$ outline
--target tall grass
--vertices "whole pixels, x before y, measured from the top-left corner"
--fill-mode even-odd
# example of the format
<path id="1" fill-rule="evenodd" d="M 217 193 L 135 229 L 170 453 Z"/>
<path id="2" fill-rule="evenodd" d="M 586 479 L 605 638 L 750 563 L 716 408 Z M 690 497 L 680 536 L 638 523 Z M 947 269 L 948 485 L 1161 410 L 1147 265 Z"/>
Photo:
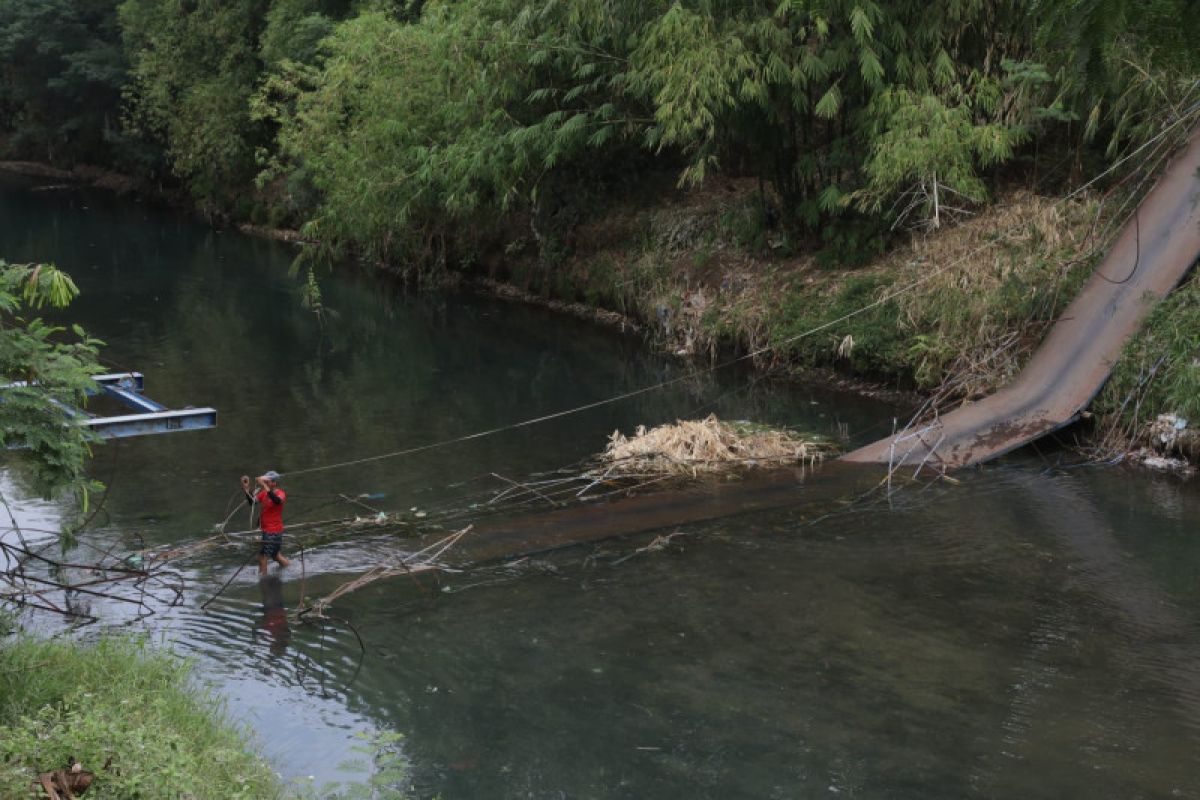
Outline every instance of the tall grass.
<path id="1" fill-rule="evenodd" d="M 1147 443 L 1150 426 L 1159 414 L 1173 414 L 1185 419 L 1193 429 L 1200 423 L 1200 272 L 1192 275 L 1151 313 L 1139 334 L 1128 342 L 1109 381 L 1094 403 L 1094 409 L 1100 419 L 1099 429 L 1106 445 L 1113 449 L 1124 449 Z M 1195 437 L 1179 437 L 1179 443 L 1194 447 Z M 1188 452 L 1194 458 L 1198 453 Z"/>
<path id="2" fill-rule="evenodd" d="M 845 367 L 858 374 L 929 391 L 941 389 L 945 396 L 968 397 L 988 393 L 1010 380 L 1035 348 L 1045 330 L 1078 289 L 1096 254 L 1097 242 L 1089 236 L 1098 209 L 1091 203 L 1056 204 L 1050 199 L 1023 192 L 1011 194 L 973 220 L 934 235 L 917 236 L 861 269 L 837 272 L 800 268 L 780 280 L 761 282 L 756 289 L 757 315 L 744 313 L 748 304 L 726 306 L 716 317 L 726 330 L 760 330 L 764 314 L 769 337 L 777 351 L 804 365 Z M 829 325 L 814 336 L 804 334 Z"/>
<path id="3" fill-rule="evenodd" d="M 611 237 L 598 248 L 571 260 L 572 293 L 639 319 L 662 346 L 676 353 L 716 355 L 720 344 L 753 351 L 772 344 L 765 359 L 803 367 L 835 367 L 865 377 L 953 397 L 969 397 L 992 392 L 1014 376 L 1091 269 L 1105 242 L 1097 234 L 1107 222 L 1097 201 L 1088 199 L 1064 203 L 1026 191 L 1010 191 L 966 223 L 928 235 L 917 235 L 856 268 L 831 268 L 825 255 L 795 252 L 794 244 L 771 239 L 765 218 L 751 200 L 705 199 L 624 217 L 612 223 L 626 231 L 641 230 L 641 236 Z M 911 283 L 915 289 L 856 313 Z M 815 335 L 804 335 L 835 321 Z"/>
<path id="4" fill-rule="evenodd" d="M 88 792 L 88 798 L 220 798 L 273 798 L 282 796 L 283 788 L 267 765 L 250 751 L 246 738 L 225 717 L 218 702 L 190 682 L 188 665 L 173 656 L 155 651 L 139 640 L 109 637 L 89 646 L 19 637 L 0 644 L 0 798 L 30 798 L 30 784 L 38 772 L 63 768 L 71 756 L 98 775 Z M 109 770 L 100 769 L 111 758 Z"/>

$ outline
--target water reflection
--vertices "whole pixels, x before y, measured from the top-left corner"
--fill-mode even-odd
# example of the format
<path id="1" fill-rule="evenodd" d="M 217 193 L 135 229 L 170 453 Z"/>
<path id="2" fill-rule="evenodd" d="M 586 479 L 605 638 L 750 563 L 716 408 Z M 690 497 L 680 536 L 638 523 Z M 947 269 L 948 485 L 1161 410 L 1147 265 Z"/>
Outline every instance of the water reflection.
<path id="1" fill-rule="evenodd" d="M 259 589 L 261 594 L 263 614 L 258 628 L 266 633 L 271 654 L 277 657 L 286 654 L 291 636 L 290 626 L 283 596 L 283 583 L 279 576 L 271 574 L 259 577 Z"/>

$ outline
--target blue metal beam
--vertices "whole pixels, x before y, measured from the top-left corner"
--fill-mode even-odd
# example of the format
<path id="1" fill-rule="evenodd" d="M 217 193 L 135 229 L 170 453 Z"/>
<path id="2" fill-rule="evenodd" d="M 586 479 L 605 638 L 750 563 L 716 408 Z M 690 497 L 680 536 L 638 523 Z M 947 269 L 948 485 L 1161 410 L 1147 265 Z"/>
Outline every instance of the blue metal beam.
<path id="1" fill-rule="evenodd" d="M 142 395 L 144 388 L 143 373 L 130 372 L 92 376 L 100 388 L 92 394 L 103 394 L 113 398 L 137 413 L 106 417 L 97 416 L 75 407 L 52 400 L 72 422 L 92 429 L 105 438 L 119 438 L 179 431 L 215 428 L 217 411 L 211 407 L 171 410 L 159 403 Z M 24 386 L 26 382 L 15 382 L 0 386 Z"/>
<path id="2" fill-rule="evenodd" d="M 139 372 L 128 372 L 124 373 L 115 373 L 91 376 L 94 381 L 104 387 L 115 385 L 140 393 L 144 391 L 144 375 Z"/>
<path id="3" fill-rule="evenodd" d="M 109 396 L 121 401 L 127 407 L 145 412 L 158 412 L 168 410 L 165 406 L 139 394 L 134 390 L 127 388 L 115 383 L 102 384 L 104 392 Z"/>
<path id="4" fill-rule="evenodd" d="M 95 431 L 105 438 L 119 438 L 180 431 L 205 429 L 216 427 L 216 408 L 196 408 L 194 409 L 170 410 L 110 417 L 98 417 L 79 421 L 79 423 Z"/>

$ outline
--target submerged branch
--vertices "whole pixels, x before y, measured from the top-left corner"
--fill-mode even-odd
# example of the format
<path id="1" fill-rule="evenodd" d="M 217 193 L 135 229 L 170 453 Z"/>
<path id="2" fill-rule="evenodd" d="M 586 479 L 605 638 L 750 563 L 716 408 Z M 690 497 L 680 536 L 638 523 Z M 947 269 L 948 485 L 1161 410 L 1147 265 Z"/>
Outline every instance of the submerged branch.
<path id="1" fill-rule="evenodd" d="M 380 564 L 367 572 L 343 583 L 328 594 L 295 610 L 294 615 L 299 621 L 310 615 L 319 618 L 325 617 L 327 611 L 339 598 L 379 581 L 403 575 L 413 576 L 425 572 L 443 571 L 449 569 L 439 561 L 444 554 L 458 543 L 474 526 L 469 526 L 437 541 L 418 551 L 401 556 L 398 561 L 386 564 Z"/>

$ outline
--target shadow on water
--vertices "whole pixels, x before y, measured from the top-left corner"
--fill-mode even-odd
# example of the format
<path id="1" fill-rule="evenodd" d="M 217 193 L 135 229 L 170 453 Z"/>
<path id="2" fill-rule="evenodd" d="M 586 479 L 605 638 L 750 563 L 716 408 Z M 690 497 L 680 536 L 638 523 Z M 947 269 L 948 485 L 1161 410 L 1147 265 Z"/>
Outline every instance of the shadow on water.
<path id="1" fill-rule="evenodd" d="M 283 595 L 283 583 L 279 575 L 266 575 L 259 578 L 259 587 L 262 597 L 263 613 L 259 628 L 266 634 L 271 655 L 277 657 L 286 654 L 291 637 L 291 630 Z"/>

